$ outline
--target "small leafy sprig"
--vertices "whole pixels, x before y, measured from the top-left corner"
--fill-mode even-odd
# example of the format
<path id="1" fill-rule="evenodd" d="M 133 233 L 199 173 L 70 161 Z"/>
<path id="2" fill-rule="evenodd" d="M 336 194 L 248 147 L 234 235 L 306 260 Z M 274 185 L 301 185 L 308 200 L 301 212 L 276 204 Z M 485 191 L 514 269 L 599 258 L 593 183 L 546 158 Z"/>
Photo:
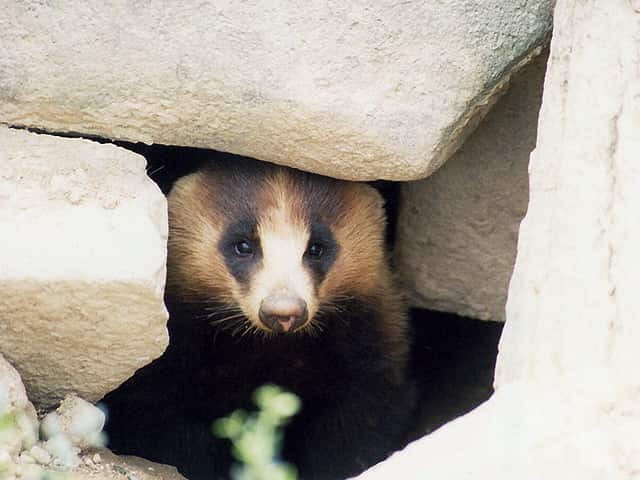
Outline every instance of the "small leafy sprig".
<path id="1" fill-rule="evenodd" d="M 213 425 L 214 434 L 219 437 L 229 439 L 232 444 L 232 452 L 234 456 L 240 463 L 233 466 L 231 472 L 232 480 L 296 480 L 297 476 L 295 466 L 281 461 L 279 457 L 282 444 L 282 427 L 299 411 L 301 404 L 300 399 L 295 395 L 285 391 L 274 385 L 264 385 L 256 390 L 253 397 L 255 404 L 259 407 L 258 411 L 249 413 L 243 410 L 236 410 L 230 416 L 219 419 Z"/>

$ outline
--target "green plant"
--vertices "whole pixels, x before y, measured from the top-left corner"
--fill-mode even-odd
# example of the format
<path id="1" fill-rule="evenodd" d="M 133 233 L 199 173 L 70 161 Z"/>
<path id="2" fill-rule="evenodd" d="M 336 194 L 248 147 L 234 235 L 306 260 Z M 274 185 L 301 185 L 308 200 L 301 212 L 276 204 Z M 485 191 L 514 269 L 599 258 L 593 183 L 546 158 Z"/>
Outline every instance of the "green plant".
<path id="1" fill-rule="evenodd" d="M 295 395 L 285 391 L 274 385 L 265 385 L 256 390 L 253 397 L 255 404 L 259 407 L 258 411 L 249 413 L 243 410 L 236 410 L 230 416 L 217 420 L 213 426 L 214 434 L 221 438 L 229 439 L 232 444 L 232 452 L 234 456 L 240 463 L 232 467 L 231 475 L 234 480 L 296 480 L 297 474 L 294 466 L 280 461 L 279 457 L 282 443 L 282 428 L 287 421 L 300 410 L 300 399 Z"/>

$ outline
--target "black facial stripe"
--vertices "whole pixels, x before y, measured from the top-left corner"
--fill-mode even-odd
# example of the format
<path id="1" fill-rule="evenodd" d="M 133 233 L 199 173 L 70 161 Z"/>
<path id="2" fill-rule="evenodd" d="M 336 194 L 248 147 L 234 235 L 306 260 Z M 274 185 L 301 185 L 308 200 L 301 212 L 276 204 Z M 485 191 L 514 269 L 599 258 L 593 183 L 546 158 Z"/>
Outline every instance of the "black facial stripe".
<path id="1" fill-rule="evenodd" d="M 336 260 L 339 249 L 339 247 L 329 227 L 317 221 L 312 223 L 310 236 L 307 247 L 312 244 L 316 243 L 322 246 L 323 252 L 319 258 L 311 256 L 305 253 L 303 260 L 305 266 L 312 275 L 316 287 L 323 281 L 327 273 Z"/>
<path id="2" fill-rule="evenodd" d="M 316 242 L 322 246 L 322 255 L 318 257 L 306 255 L 301 259 L 304 266 L 311 275 L 317 288 L 323 280 L 337 258 L 339 247 L 328 225 L 336 224 L 346 214 L 345 183 L 334 179 L 228 154 L 217 154 L 216 161 L 207 162 L 203 168 L 206 179 L 212 186 L 206 200 L 211 204 L 211 208 L 233 222 L 224 233 L 218 247 L 228 270 L 241 285 L 248 289 L 254 272 L 259 268 L 264 254 L 257 238 L 256 227 L 257 220 L 273 202 L 273 192 L 269 189 L 264 190 L 264 185 L 273 185 L 265 180 L 275 178 L 282 172 L 286 174 L 287 182 L 276 185 L 284 190 L 290 203 L 287 207 L 293 214 L 312 227 L 310 242 Z M 253 240 L 254 255 L 240 258 L 234 252 L 234 242 L 245 238 Z M 251 219 L 236 222 L 235 219 Z"/>
<path id="3" fill-rule="evenodd" d="M 330 223 L 341 215 L 343 208 L 343 202 L 341 184 L 339 180 L 294 170 L 290 172 L 296 183 L 297 195 L 305 200 L 301 203 L 303 214 L 310 223 L 320 222 L 320 217 L 324 223 Z"/>
<path id="4" fill-rule="evenodd" d="M 209 200 L 212 209 L 221 213 L 229 220 L 258 218 L 261 211 L 259 199 L 260 193 L 260 186 L 264 179 L 274 167 L 261 162 L 238 156 L 219 152 L 216 156 L 216 160 L 208 162 L 204 165 L 204 176 L 213 186 Z"/>
<path id="5" fill-rule="evenodd" d="M 255 219 L 249 220 L 241 220 L 228 226 L 219 242 L 218 247 L 220 253 L 224 259 L 228 270 L 243 288 L 248 288 L 252 274 L 259 265 L 262 257 L 262 253 L 256 231 L 257 225 Z M 237 243 L 242 241 L 246 241 L 250 242 L 253 248 L 253 255 L 248 257 L 242 257 L 237 255 L 235 247 Z"/>

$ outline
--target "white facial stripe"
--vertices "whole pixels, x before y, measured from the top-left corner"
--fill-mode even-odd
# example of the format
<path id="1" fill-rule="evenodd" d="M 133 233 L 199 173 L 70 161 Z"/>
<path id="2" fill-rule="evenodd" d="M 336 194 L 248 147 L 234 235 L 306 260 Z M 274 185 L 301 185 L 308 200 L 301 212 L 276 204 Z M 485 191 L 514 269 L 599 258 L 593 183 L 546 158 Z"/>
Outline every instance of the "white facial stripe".
<path id="1" fill-rule="evenodd" d="M 286 291 L 294 294 L 306 302 L 310 318 L 315 314 L 316 306 L 313 279 L 303 264 L 303 256 L 306 249 L 310 234 L 307 226 L 293 221 L 287 209 L 282 207 L 273 210 L 261 221 L 258 227 L 258 235 L 260 239 L 262 252 L 261 265 L 251 281 L 250 291 L 243 308 L 253 322 L 259 322 L 258 313 L 262 300 L 269 295 L 282 291 Z"/>
<path id="2" fill-rule="evenodd" d="M 289 218 L 285 209 L 280 208 L 273 212 L 268 221 L 263 223 L 258 231 L 262 249 L 262 266 L 260 273 L 261 278 L 257 279 L 259 285 L 268 290 L 265 295 L 284 289 L 291 291 L 306 301 L 313 286 L 310 275 L 303 266 L 302 261 L 307 245 L 310 233 L 305 225 L 294 225 Z"/>

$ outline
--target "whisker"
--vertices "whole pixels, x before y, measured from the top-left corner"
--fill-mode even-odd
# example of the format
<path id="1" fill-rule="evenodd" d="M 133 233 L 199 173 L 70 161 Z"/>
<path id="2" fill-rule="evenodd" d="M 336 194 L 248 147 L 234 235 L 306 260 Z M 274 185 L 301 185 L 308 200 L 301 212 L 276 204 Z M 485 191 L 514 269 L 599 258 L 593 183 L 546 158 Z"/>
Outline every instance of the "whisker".
<path id="1" fill-rule="evenodd" d="M 147 173 L 147 174 L 150 178 L 151 176 L 165 168 L 166 165 L 164 164 L 160 166 L 152 171 Z"/>
<path id="2" fill-rule="evenodd" d="M 243 313 L 238 313 L 236 314 L 230 315 L 223 318 L 218 319 L 210 321 L 210 325 L 217 325 L 228 321 L 237 319 L 245 317 Z M 210 315 L 209 318 L 211 317 Z"/>
<path id="3" fill-rule="evenodd" d="M 234 337 L 238 334 L 238 332 L 242 331 L 242 330 L 247 328 L 246 325 L 247 324 L 241 323 L 231 332 L 231 336 Z"/>
<path id="4" fill-rule="evenodd" d="M 254 325 L 249 323 L 249 324 L 245 326 L 244 331 L 241 333 L 240 338 L 242 338 L 250 332 L 251 332 L 254 327 L 255 329 Z"/>
<path id="5" fill-rule="evenodd" d="M 222 313 L 224 312 L 241 311 L 240 307 L 236 305 L 229 305 L 221 306 L 211 305 L 207 305 L 203 307 L 203 310 L 211 312 L 218 312 Z"/>

